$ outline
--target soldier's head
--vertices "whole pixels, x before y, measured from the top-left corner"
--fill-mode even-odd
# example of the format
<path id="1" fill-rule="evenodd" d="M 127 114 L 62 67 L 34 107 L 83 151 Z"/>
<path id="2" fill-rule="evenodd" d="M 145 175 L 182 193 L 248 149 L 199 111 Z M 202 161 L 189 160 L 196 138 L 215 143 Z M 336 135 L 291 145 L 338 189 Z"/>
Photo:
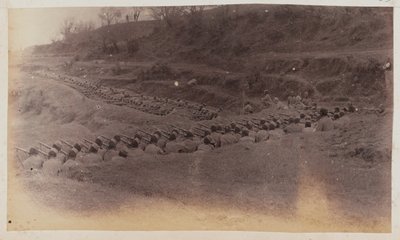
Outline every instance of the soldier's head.
<path id="1" fill-rule="evenodd" d="M 157 130 L 157 131 L 154 132 L 154 134 L 159 140 L 162 136 L 161 132 Z"/>
<path id="2" fill-rule="evenodd" d="M 311 127 L 311 121 L 306 121 L 305 124 L 305 128 L 307 128 Z"/>
<path id="3" fill-rule="evenodd" d="M 125 158 L 129 155 L 128 154 L 125 150 L 121 150 L 121 152 L 120 150 L 118 155 L 121 157 Z"/>
<path id="4" fill-rule="evenodd" d="M 172 141 L 176 140 L 176 135 L 173 133 L 172 132 L 169 136 L 169 140 Z"/>
<path id="5" fill-rule="evenodd" d="M 269 129 L 267 124 L 262 124 L 262 129 L 268 131 Z"/>
<path id="6" fill-rule="evenodd" d="M 111 139 L 108 144 L 108 149 L 115 149 L 116 147 L 117 142 L 116 141 L 115 139 Z"/>
<path id="7" fill-rule="evenodd" d="M 247 122 L 246 124 L 246 128 L 250 130 L 253 128 L 251 124 L 249 123 L 251 122 Z"/>
<path id="8" fill-rule="evenodd" d="M 289 125 L 290 124 L 294 122 L 294 120 L 291 116 L 288 120 Z"/>
<path id="9" fill-rule="evenodd" d="M 79 151 L 81 151 L 82 150 L 80 145 L 77 143 L 75 143 L 73 147 L 74 148 L 78 150 Z"/>
<path id="10" fill-rule="evenodd" d="M 249 131 L 246 129 L 242 130 L 242 134 L 241 132 L 242 137 L 248 136 L 249 135 Z"/>
<path id="11" fill-rule="evenodd" d="M 100 148 L 103 144 L 103 142 L 100 138 L 96 138 L 95 142 Z"/>
<path id="12" fill-rule="evenodd" d="M 207 144 L 211 144 L 210 138 L 208 136 L 204 137 L 203 141 L 205 143 L 203 144 L 209 145 Z"/>
<path id="13" fill-rule="evenodd" d="M 62 147 L 62 145 L 60 141 L 56 141 L 52 146 L 54 148 L 58 151 L 61 151 Z"/>
<path id="14" fill-rule="evenodd" d="M 192 138 L 194 136 L 192 132 L 190 131 L 186 131 L 185 133 L 185 137 L 188 138 Z"/>
<path id="15" fill-rule="evenodd" d="M 171 133 L 175 135 L 177 137 L 179 135 L 179 131 L 177 129 L 173 129 Z"/>
<path id="16" fill-rule="evenodd" d="M 79 151 L 77 149 L 73 148 L 68 152 L 67 159 L 75 159 L 77 155 L 77 154 Z"/>
<path id="17" fill-rule="evenodd" d="M 236 125 L 235 123 L 231 123 L 230 125 L 231 129 L 235 129 Z"/>
<path id="18" fill-rule="evenodd" d="M 294 118 L 294 123 L 296 124 L 300 123 L 300 118 Z"/>
<path id="19" fill-rule="evenodd" d="M 134 136 L 135 139 L 141 140 L 142 138 L 143 137 L 139 134 L 137 132 Z"/>
<path id="20" fill-rule="evenodd" d="M 97 153 L 99 148 L 98 145 L 94 144 L 92 144 L 89 149 L 89 152 L 92 153 Z"/>
<path id="21" fill-rule="evenodd" d="M 346 114 L 342 111 L 340 111 L 339 114 L 340 117 L 342 117 Z"/>
<path id="22" fill-rule="evenodd" d="M 151 135 L 150 138 L 150 143 L 152 144 L 156 144 L 158 142 L 158 138 L 154 135 Z"/>
<path id="23" fill-rule="evenodd" d="M 29 155 L 37 155 L 39 153 L 37 149 L 35 148 L 30 148 L 29 151 Z"/>
<path id="24" fill-rule="evenodd" d="M 274 130 L 275 129 L 275 125 L 273 123 L 269 123 L 268 127 L 270 131 L 271 130 Z"/>
<path id="25" fill-rule="evenodd" d="M 118 135 L 116 135 L 112 138 L 115 139 L 117 143 L 121 141 L 121 137 Z"/>
<path id="26" fill-rule="evenodd" d="M 214 125 L 213 124 L 210 128 L 211 132 L 216 132 L 217 131 L 217 127 Z"/>
<path id="27" fill-rule="evenodd" d="M 269 90 L 264 90 L 264 95 L 269 94 Z"/>
<path id="28" fill-rule="evenodd" d="M 324 108 L 321 108 L 320 110 L 320 114 L 323 118 L 323 116 L 327 116 L 328 114 L 328 110 Z"/>
<path id="29" fill-rule="evenodd" d="M 339 107 L 335 107 L 334 112 L 336 113 L 340 112 L 340 108 Z"/>
<path id="30" fill-rule="evenodd" d="M 339 113 L 335 113 L 334 116 L 334 118 L 335 120 L 340 118 L 340 117 Z"/>
<path id="31" fill-rule="evenodd" d="M 266 120 L 265 119 L 261 119 L 260 122 L 260 124 L 265 124 L 266 122 Z"/>
<path id="32" fill-rule="evenodd" d="M 217 130 L 218 131 L 222 131 L 223 129 L 222 124 L 221 126 L 220 124 L 216 126 Z"/>
<path id="33" fill-rule="evenodd" d="M 54 148 L 51 148 L 48 153 L 48 157 L 49 159 L 52 158 L 56 157 L 57 155 L 58 150 Z"/>
<path id="34" fill-rule="evenodd" d="M 204 133 L 204 135 L 210 135 L 211 133 L 209 130 L 205 130 Z"/>
<path id="35" fill-rule="evenodd" d="M 239 134 L 241 130 L 240 129 L 239 127 L 235 127 L 234 132 L 237 134 Z"/>
<path id="36" fill-rule="evenodd" d="M 301 113 L 300 116 L 301 119 L 304 119 L 305 118 L 305 114 L 303 113 Z"/>
<path id="37" fill-rule="evenodd" d="M 224 129 L 225 134 L 226 133 L 230 133 L 231 132 L 231 128 L 228 126 L 227 125 Z"/>

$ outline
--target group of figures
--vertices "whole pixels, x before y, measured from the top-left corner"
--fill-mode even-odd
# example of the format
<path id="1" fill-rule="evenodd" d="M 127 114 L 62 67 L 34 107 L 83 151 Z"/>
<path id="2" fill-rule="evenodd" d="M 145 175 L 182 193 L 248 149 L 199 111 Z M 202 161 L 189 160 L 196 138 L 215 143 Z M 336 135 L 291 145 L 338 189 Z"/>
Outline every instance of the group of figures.
<path id="1" fill-rule="evenodd" d="M 87 97 L 92 99 L 101 100 L 110 104 L 122 106 L 127 106 L 138 110 L 144 112 L 156 115 L 163 116 L 173 113 L 177 109 L 185 109 L 190 112 L 190 118 L 194 120 L 210 120 L 218 116 L 218 109 L 213 109 L 205 104 L 201 104 L 180 99 L 171 99 L 163 97 L 152 96 L 148 96 L 141 94 L 137 94 L 121 89 L 109 87 L 105 87 L 98 83 L 97 84 L 92 81 L 86 79 L 86 75 L 83 76 L 84 79 L 42 71 L 38 71 L 35 73 L 41 77 L 63 80 L 62 81 L 80 92 Z"/>
<path id="2" fill-rule="evenodd" d="M 208 124 L 197 123 L 189 129 L 173 125 L 167 125 L 162 128 L 155 128 L 151 131 L 138 129 L 133 136 L 119 134 L 109 138 L 102 135 L 92 140 L 84 139 L 80 142 L 72 143 L 65 140 L 60 140 L 51 145 L 40 142 L 38 147 L 31 147 L 28 151 L 17 147 L 17 152 L 23 152 L 26 156 L 25 160 L 20 160 L 21 166 L 25 169 L 31 171 L 38 171 L 55 176 L 66 174 L 83 166 L 96 165 L 103 162 L 109 162 L 117 164 L 122 164 L 130 159 L 134 159 L 146 154 L 161 155 L 173 153 L 182 153 L 201 154 L 223 146 L 239 143 L 246 144 L 253 144 L 267 141 L 271 139 L 277 139 L 284 134 L 300 132 L 328 131 L 333 129 L 333 122 L 346 114 L 356 110 L 351 108 L 336 108 L 330 112 L 326 108 L 322 108 L 317 111 L 310 111 L 306 113 L 302 113 L 298 116 L 291 116 L 283 114 L 270 115 L 263 117 L 253 117 L 245 116 L 235 120 L 219 123 L 208 121 Z"/>

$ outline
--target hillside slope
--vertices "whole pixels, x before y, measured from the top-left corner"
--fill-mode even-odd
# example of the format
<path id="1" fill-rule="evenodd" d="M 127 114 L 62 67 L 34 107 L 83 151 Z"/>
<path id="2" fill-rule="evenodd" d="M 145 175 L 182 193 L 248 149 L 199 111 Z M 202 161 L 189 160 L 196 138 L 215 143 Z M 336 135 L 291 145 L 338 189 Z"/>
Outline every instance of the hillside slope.
<path id="1" fill-rule="evenodd" d="M 259 97 L 265 89 L 269 89 L 275 96 L 285 99 L 291 92 L 302 95 L 306 92 L 314 98 L 337 99 L 348 99 L 354 97 L 377 105 L 384 102 L 386 97 L 385 73 L 382 68 L 385 61 L 392 58 L 393 38 L 393 13 L 391 8 L 327 7 L 279 5 L 238 5 L 213 8 L 204 12 L 202 21 L 194 23 L 188 18 L 177 18 L 173 27 L 168 27 L 159 21 L 148 21 L 132 23 L 122 23 L 100 28 L 88 33 L 77 34 L 65 41 L 36 47 L 36 54 L 70 55 L 76 62 L 68 71 L 76 75 L 86 62 L 95 59 L 102 59 L 115 65 L 110 67 L 107 77 L 114 78 L 136 79 L 133 85 L 131 80 L 126 82 L 126 86 L 145 92 L 153 92 L 162 81 L 168 86 L 175 81 L 186 82 L 194 78 L 198 80 L 199 86 L 193 87 L 190 93 L 178 96 L 189 100 L 200 101 L 202 96 L 209 95 L 211 99 L 205 99 L 208 104 L 218 103 L 210 89 L 231 96 L 222 107 L 235 108 L 241 105 L 238 97 L 244 89 L 248 101 Z M 168 97 L 175 97 L 176 92 L 168 88 L 158 89 L 158 94 Z M 129 62 L 142 63 L 141 66 L 130 67 Z"/>

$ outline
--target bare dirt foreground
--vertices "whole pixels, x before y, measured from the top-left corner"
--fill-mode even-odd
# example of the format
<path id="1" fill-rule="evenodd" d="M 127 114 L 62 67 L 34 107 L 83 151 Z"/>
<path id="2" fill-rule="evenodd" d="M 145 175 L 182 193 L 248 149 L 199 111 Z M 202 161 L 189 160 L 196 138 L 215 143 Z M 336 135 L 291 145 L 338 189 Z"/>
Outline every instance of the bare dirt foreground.
<path id="1" fill-rule="evenodd" d="M 201 154 L 169 154 L 164 156 L 146 155 L 120 165 L 104 164 L 88 169 L 84 179 L 54 178 L 45 177 L 39 173 L 21 171 L 14 148 L 36 146 L 39 141 L 51 143 L 61 138 L 76 142 L 83 138 L 91 139 L 100 134 L 111 135 L 123 132 L 130 133 L 147 124 L 160 125 L 166 122 L 183 122 L 178 116 L 170 115 L 164 117 L 148 114 L 128 107 L 112 105 L 91 99 L 59 81 L 21 72 L 15 66 L 11 68 L 10 84 L 9 115 L 9 162 L 8 208 L 9 230 L 48 229 L 129 230 L 239 230 L 300 232 L 305 231 L 391 232 L 391 110 L 387 109 L 383 116 L 363 111 L 349 114 L 335 122 L 336 128 L 332 132 L 287 134 L 278 139 L 246 146 L 235 144 Z"/>

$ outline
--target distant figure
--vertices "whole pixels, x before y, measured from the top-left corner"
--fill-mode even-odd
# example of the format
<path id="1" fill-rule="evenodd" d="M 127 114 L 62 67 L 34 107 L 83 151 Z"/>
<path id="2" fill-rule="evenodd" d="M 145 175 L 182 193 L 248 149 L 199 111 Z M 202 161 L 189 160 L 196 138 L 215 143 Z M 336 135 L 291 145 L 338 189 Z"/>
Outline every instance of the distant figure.
<path id="1" fill-rule="evenodd" d="M 383 67 L 383 70 L 390 71 L 391 71 L 392 67 L 390 58 L 389 57 L 386 61 L 386 62 Z"/>
<path id="2" fill-rule="evenodd" d="M 264 96 L 261 100 L 261 101 L 265 107 L 269 108 L 274 102 L 273 101 L 270 95 L 269 96 L 269 91 L 267 90 L 264 91 Z"/>
<path id="3" fill-rule="evenodd" d="M 334 126 L 332 119 L 328 117 L 328 110 L 324 108 L 321 108 L 320 112 L 321 118 L 318 122 L 318 124 L 316 130 L 319 131 L 329 131 L 333 130 Z"/>
<path id="4" fill-rule="evenodd" d="M 246 102 L 246 105 L 244 106 L 244 110 L 243 108 L 245 114 L 250 114 L 254 112 L 254 110 L 250 103 L 251 102 Z"/>

